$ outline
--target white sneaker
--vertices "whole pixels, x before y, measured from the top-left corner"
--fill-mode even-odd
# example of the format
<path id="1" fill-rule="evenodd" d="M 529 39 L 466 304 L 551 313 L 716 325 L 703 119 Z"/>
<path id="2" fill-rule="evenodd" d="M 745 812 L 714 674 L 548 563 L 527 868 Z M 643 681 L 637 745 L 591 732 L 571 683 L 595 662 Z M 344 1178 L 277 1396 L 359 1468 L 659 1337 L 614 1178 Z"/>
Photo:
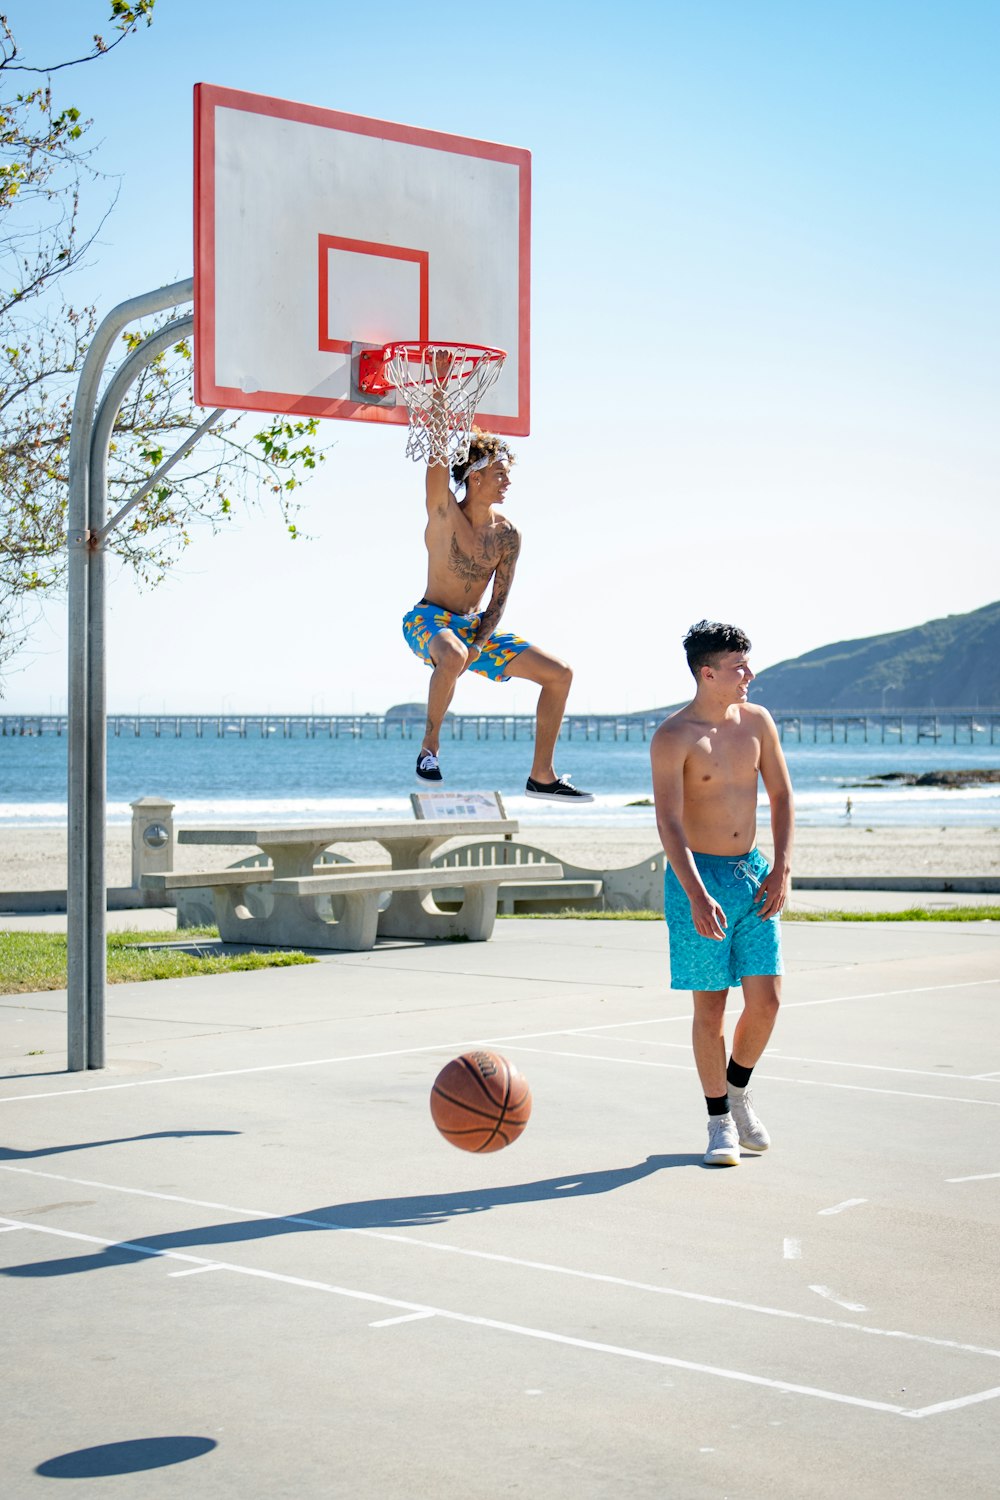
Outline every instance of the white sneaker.
<path id="1" fill-rule="evenodd" d="M 710 1116 L 708 1120 L 708 1149 L 704 1157 L 704 1163 L 712 1166 L 737 1165 L 740 1161 L 739 1138 L 732 1112 L 717 1116 Z"/>
<path id="2" fill-rule="evenodd" d="M 739 1144 L 747 1150 L 758 1152 L 766 1151 L 770 1145 L 770 1135 L 756 1114 L 749 1089 L 737 1089 L 730 1085 L 729 1090 L 731 1113 L 737 1129 Z"/>

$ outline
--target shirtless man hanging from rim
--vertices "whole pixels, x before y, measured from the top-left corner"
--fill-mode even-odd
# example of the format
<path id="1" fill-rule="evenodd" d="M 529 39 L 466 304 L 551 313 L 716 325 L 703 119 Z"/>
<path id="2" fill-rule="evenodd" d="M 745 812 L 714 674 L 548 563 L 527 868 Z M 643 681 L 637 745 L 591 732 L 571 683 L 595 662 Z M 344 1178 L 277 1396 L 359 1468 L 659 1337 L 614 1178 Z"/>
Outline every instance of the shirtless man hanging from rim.
<path id="1" fill-rule="evenodd" d="M 468 669 L 499 683 L 520 677 L 539 684 L 533 761 L 525 795 L 565 806 L 593 802 L 593 796 L 571 785 L 568 776 L 558 777 L 552 759 L 572 679 L 572 669 L 563 661 L 511 633 L 497 633 L 514 575 L 521 539 L 518 531 L 501 512 L 514 459 L 503 438 L 474 429 L 467 459 L 452 466 L 451 475 L 459 494 L 451 489 L 447 459 L 431 457 L 426 474 L 428 576 L 424 596 L 403 618 L 403 633 L 412 651 L 433 668 L 428 697 L 426 729 L 416 768 L 418 778 L 440 783 L 439 744 L 442 723 L 460 676 Z M 492 588 L 488 605 L 480 608 L 491 580 Z"/>

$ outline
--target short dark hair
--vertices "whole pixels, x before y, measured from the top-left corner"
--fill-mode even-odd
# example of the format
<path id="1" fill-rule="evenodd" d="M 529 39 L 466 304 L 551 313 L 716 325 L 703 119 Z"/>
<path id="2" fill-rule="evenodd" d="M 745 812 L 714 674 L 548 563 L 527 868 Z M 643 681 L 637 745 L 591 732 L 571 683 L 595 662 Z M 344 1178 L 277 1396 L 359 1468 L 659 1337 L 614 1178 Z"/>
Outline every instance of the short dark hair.
<path id="1" fill-rule="evenodd" d="M 697 682 L 701 667 L 707 665 L 714 667 L 718 665 L 718 660 L 722 655 L 735 651 L 749 652 L 751 645 L 749 638 L 739 627 L 703 619 L 690 627 L 683 641 L 689 667 Z"/>

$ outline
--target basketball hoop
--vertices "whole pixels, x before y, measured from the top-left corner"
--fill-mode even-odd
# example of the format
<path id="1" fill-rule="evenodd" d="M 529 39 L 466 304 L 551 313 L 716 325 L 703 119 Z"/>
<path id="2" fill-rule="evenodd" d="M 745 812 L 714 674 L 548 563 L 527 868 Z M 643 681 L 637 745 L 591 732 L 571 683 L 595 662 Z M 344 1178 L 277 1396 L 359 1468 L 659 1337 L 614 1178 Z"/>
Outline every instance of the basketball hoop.
<path id="1" fill-rule="evenodd" d="M 467 458 L 474 415 L 501 372 L 506 351 L 476 344 L 413 342 L 389 343 L 380 348 L 360 352 L 358 384 L 367 394 L 380 395 L 394 388 L 405 402 L 409 412 L 409 433 L 405 453 L 411 458 L 444 467 Z"/>

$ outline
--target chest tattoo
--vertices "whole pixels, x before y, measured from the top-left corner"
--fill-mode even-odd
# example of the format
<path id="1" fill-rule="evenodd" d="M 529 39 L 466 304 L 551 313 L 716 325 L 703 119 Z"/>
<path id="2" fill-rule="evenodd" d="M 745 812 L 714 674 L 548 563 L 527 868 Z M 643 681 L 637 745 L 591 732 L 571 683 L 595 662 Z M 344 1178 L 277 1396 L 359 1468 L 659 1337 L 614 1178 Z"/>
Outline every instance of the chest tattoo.
<path id="1" fill-rule="evenodd" d="M 483 562 L 469 556 L 461 550 L 456 537 L 453 532 L 449 551 L 448 569 L 455 574 L 465 583 L 465 593 L 471 592 L 476 584 L 484 585 L 490 579 L 496 564 Z"/>
<path id="2" fill-rule="evenodd" d="M 512 526 L 506 526 L 502 531 L 489 531 L 475 539 L 475 556 L 469 556 L 459 545 L 459 538 L 451 531 L 451 545 L 448 549 L 448 572 L 457 574 L 465 585 L 465 594 L 470 594 L 476 585 L 485 586 L 501 563 L 517 557 L 517 533 Z"/>

